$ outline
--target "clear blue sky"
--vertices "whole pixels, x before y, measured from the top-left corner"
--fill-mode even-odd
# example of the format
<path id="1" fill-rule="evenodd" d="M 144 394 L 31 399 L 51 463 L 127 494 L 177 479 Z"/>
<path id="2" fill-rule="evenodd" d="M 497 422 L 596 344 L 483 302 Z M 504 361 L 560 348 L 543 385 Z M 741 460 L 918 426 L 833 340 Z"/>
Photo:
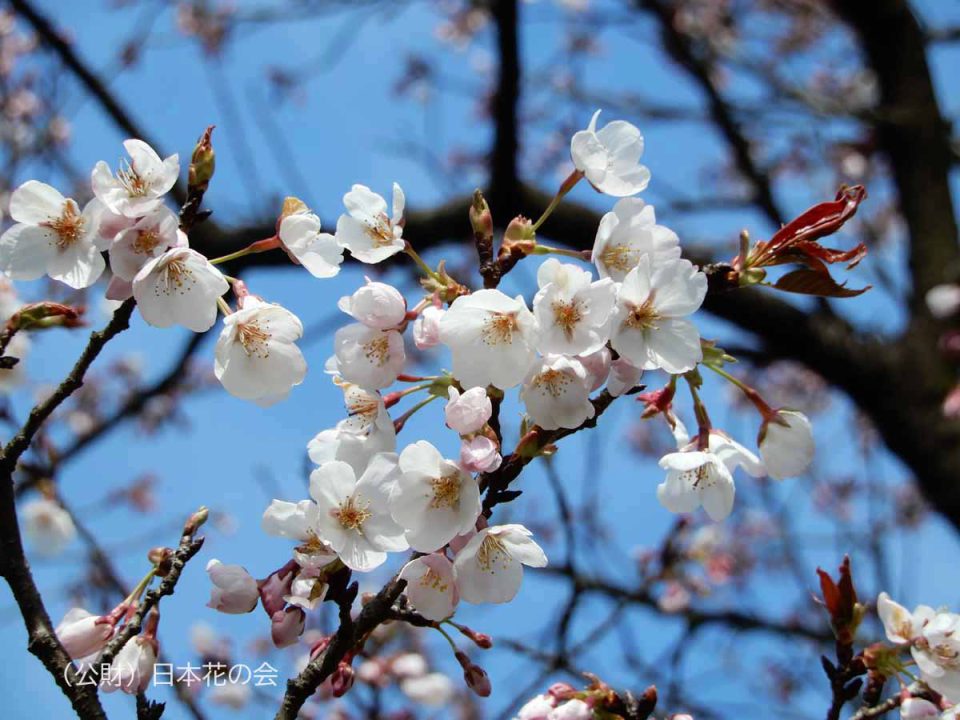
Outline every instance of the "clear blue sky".
<path id="1" fill-rule="evenodd" d="M 170 11 L 159 14 L 141 64 L 113 79 L 111 87 L 165 152 L 188 154 L 197 135 L 208 124 L 217 124 L 218 172 L 207 203 L 226 226 L 273 212 L 283 194 L 301 194 L 327 219 L 340 212 L 340 196 L 356 181 L 386 193 L 394 179 L 404 186 L 410 207 L 424 207 L 441 200 L 449 189 L 416 158 L 397 150 L 407 142 L 425 143 L 441 157 L 453 147 L 484 148 L 490 134 L 469 97 L 448 92 L 423 107 L 394 97 L 391 91 L 408 48 L 443 60 L 442 75 L 476 92 L 489 78 L 470 69 L 489 52 L 489 35 L 467 52 L 453 53 L 434 39 L 435 15 L 422 3 L 393 14 L 388 21 L 356 14 L 245 28 L 245 39 L 227 52 L 220 69 L 205 64 L 199 51 L 172 30 Z M 60 479 L 63 496 L 75 507 L 90 504 L 144 471 L 160 474 L 160 511 L 144 518 L 118 508 L 89 521 L 130 582 L 141 575 L 148 547 L 176 541 L 176 522 L 202 503 L 233 517 L 231 533 L 210 526 L 203 554 L 189 566 L 175 596 L 164 600 L 160 635 L 165 652 L 177 665 L 196 658 L 189 647 L 188 628 L 195 621 L 207 622 L 233 639 L 238 661 L 254 658 L 248 644 L 268 629 L 265 615 L 226 617 L 204 607 L 209 587 L 203 566 L 209 557 L 242 564 L 259 577 L 286 561 L 290 544 L 262 535 L 258 518 L 271 497 L 302 498 L 305 442 L 342 417 L 341 396 L 321 370 L 331 348 L 329 334 L 315 333 L 304 340 L 311 372 L 289 400 L 265 411 L 215 390 L 186 401 L 190 427 L 145 438 L 128 427 L 75 460 Z M 592 439 L 583 434 L 563 443 L 561 468 L 575 498 L 597 485 L 607 528 L 620 555 L 599 561 L 602 570 L 629 562 L 631 549 L 657 543 L 674 519 L 654 499 L 660 472 L 654 463 L 629 451 L 625 432 L 637 406 L 626 402 L 615 404 Z M 0 667 L 0 690 L 8 703 L 4 718 L 65 717 L 68 707 L 38 663 L 24 652 L 25 636 L 6 589 L 0 592 L 0 641 L 7 649 Z M 905 603 L 958 604 L 955 536 L 936 519 L 909 546 L 890 546 L 893 567 L 912 566 L 908 576 L 893 575 L 896 589 L 906 584 Z M 697 187 L 702 160 L 724 157 L 720 141 L 691 123 L 660 123 L 642 126 L 647 142 L 645 161 L 655 176 L 647 200 L 657 203 L 659 187 Z M 45 0 L 37 3 L 75 33 L 78 51 L 97 69 L 116 68 L 117 38 L 126 38 L 149 19 L 154 3 L 117 10 L 103 1 L 72 3 Z M 610 32 L 606 49 L 586 75 L 600 88 L 630 87 L 634 67 L 644 95 L 677 103 L 696 102 L 697 96 L 673 69 L 655 61 L 653 29 L 646 51 Z M 335 280 L 319 281 L 297 271 L 255 272 L 246 278 L 253 291 L 296 312 L 308 327 L 336 315 L 335 301 L 362 282 L 361 271 L 348 266 Z M 519 599 L 507 606 L 462 609 L 461 620 L 493 634 L 533 640 L 556 601 L 555 584 L 528 575 Z M 75 90 L 65 104 L 74 129 L 71 159 L 80 169 L 119 158 L 122 138 L 91 101 Z M 111 345 L 104 360 L 132 353 L 141 356 L 151 377 L 165 372 L 186 334 L 146 328 L 137 317 L 131 330 Z M 523 48 L 533 67 L 542 68 L 557 51 L 565 18 L 544 1 L 523 8 L 534 22 L 524 25 Z M 746 213 L 659 217 L 686 238 L 734 237 L 742 225 L 764 232 L 763 219 Z M 262 77 L 267 64 L 314 59 L 303 103 L 276 104 L 267 98 Z M 27 367 L 37 381 L 57 381 L 79 351 L 82 335 L 51 334 L 39 340 Z M 36 561 L 36 576 L 56 622 L 66 608 L 65 586 L 83 560 L 79 542 L 57 561 Z M 554 518 L 542 470 L 534 468 L 523 475 L 524 496 L 502 516 L 532 524 Z M 819 429 L 822 467 L 848 467 L 853 453 L 830 438 L 849 436 L 851 410 L 840 400 Z M 439 430 L 441 407 L 437 403 L 408 425 L 402 443 L 425 437 L 450 456 L 456 453 L 456 436 Z M 719 607 L 760 608 L 779 597 L 775 585 L 785 574 L 765 573 L 770 586 L 722 592 L 707 602 Z M 502 653 L 489 667 L 496 695 L 485 705 L 493 718 L 515 691 L 517 659 Z M 795 510 L 796 522 L 826 534 L 831 526 L 815 515 L 799 481 L 776 489 Z M 843 549 L 842 538 L 809 545 L 801 554 L 811 582 L 816 565 L 834 568 Z M 936 55 L 935 69 L 949 111 L 957 108 L 959 94 L 944 73 L 960 59 L 951 51 Z M 646 682 L 609 665 L 601 643 L 587 663 L 610 680 L 641 688 Z M 642 654 L 652 660 L 670 646 L 670 628 L 637 616 L 641 628 L 660 630 L 646 638 Z M 707 697 L 727 698 L 715 662 L 697 662 L 684 670 L 700 682 L 717 682 Z M 888 306 L 867 296 L 852 311 L 858 318 L 889 326 Z M 785 202 L 794 211 L 833 191 L 826 176 L 821 186 L 801 188 Z M 279 127 L 298 172 L 281 169 L 266 144 Z M 894 486 L 905 474 L 894 460 L 869 469 Z M 211 88 L 225 85 L 241 108 L 240 117 L 226 112 Z M 552 128 L 549 114 L 525 140 L 532 154 Z M 264 718 L 266 709 L 255 706 L 242 713 L 210 711 L 210 717 Z M 516 289 L 530 291 L 534 269 L 521 266 L 514 280 Z M 723 325 L 700 319 L 705 336 L 736 337 Z M 129 717 L 133 707 L 127 697 L 110 697 L 105 706 Z M 603 208 L 613 204 L 580 187 L 574 198 Z M 756 428 L 743 422 L 725 427 L 748 443 Z M 958 14 L 931 0 L 923 4 L 932 18 Z M 725 425 L 718 391 L 710 390 L 716 424 Z M 242 135 L 253 152 L 245 163 L 235 151 Z M 454 180 L 457 190 L 469 190 L 479 179 L 469 176 Z M 387 574 L 376 573 L 360 580 L 374 590 Z M 724 642 L 705 634 L 701 647 L 725 648 Z M 758 641 L 750 646 L 763 656 L 778 650 Z M 164 716 L 172 720 L 185 716 L 173 702 Z M 514 406 L 504 413 L 512 430 L 519 416 Z M 197 357 L 213 366 L 209 342 Z M 410 291 L 409 277 L 396 274 L 390 278 Z M 270 661 L 289 672 L 289 661 L 279 655 Z M 754 493 L 747 478 L 739 478 L 742 494 Z M 325 54 L 342 55 L 338 62 L 326 65 Z M 801 661 L 813 667 L 816 660 L 807 651 Z M 17 397 L 18 408 L 26 410 L 29 397 Z M 581 631 L 593 624 L 584 612 Z M 565 109 L 555 123 L 570 121 Z M 548 189 L 556 177 L 541 180 Z"/>

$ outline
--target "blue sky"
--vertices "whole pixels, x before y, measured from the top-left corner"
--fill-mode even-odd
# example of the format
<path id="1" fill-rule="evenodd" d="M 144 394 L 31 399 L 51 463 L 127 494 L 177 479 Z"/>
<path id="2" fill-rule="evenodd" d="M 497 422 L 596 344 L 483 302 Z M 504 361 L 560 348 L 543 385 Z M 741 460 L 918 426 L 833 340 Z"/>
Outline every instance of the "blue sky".
<path id="1" fill-rule="evenodd" d="M 395 179 L 403 185 L 411 208 L 429 206 L 444 197 L 449 186 L 398 146 L 412 140 L 443 155 L 452 145 L 482 149 L 490 136 L 471 99 L 452 92 L 421 106 L 395 97 L 391 91 L 407 48 L 443 60 L 443 74 L 475 92 L 487 77 L 470 69 L 489 55 L 488 33 L 470 51 L 452 52 L 433 37 L 436 18 L 423 3 L 393 13 L 388 21 L 353 14 L 246 28 L 247 37 L 228 51 L 219 68 L 207 67 L 200 52 L 174 32 L 168 10 L 159 16 L 140 65 L 113 78 L 111 88 L 164 150 L 187 156 L 197 135 L 208 124 L 217 124 L 218 173 L 207 200 L 218 222 L 231 226 L 275 211 L 283 194 L 300 194 L 326 219 L 339 213 L 342 194 L 357 181 L 385 194 Z M 207 622 L 233 639 L 237 660 L 254 659 L 248 645 L 268 628 L 264 615 L 226 617 L 204 607 L 209 587 L 202 566 L 209 557 L 242 564 L 259 577 L 285 562 L 290 544 L 261 534 L 258 519 L 271 497 L 304 498 L 304 447 L 311 436 L 342 418 L 341 394 L 322 372 L 331 337 L 319 333 L 304 339 L 310 373 L 287 401 L 265 411 L 215 390 L 187 400 L 188 430 L 171 429 L 147 438 L 127 427 L 76 459 L 61 477 L 61 492 L 72 506 L 86 506 L 142 472 L 158 472 L 160 511 L 144 518 L 116 508 L 89 521 L 130 582 L 143 573 L 145 551 L 157 543 L 174 543 L 177 522 L 202 503 L 233 517 L 231 533 L 210 526 L 203 554 L 188 568 L 175 596 L 164 600 L 160 636 L 166 653 L 178 665 L 194 659 L 186 629 L 195 621 Z M 575 498 L 589 489 L 601 498 L 605 524 L 620 555 L 596 560 L 600 569 L 622 566 L 634 547 L 656 544 L 675 519 L 655 502 L 656 464 L 629 451 L 626 433 L 637 407 L 628 402 L 615 404 L 596 433 L 566 440 L 558 459 Z M 905 603 L 958 604 L 955 576 L 956 537 L 937 519 L 905 546 L 890 543 L 891 567 L 911 567 L 909 575 L 894 574 L 895 586 L 906 586 Z M 38 663 L 24 653 L 24 634 L 6 590 L 0 591 L 0 640 L 8 649 L 0 669 L 0 683 L 11 717 L 62 717 L 67 706 Z M 725 157 L 721 140 L 687 122 L 645 125 L 646 163 L 655 175 L 647 200 L 658 202 L 659 185 L 697 189 L 702 160 Z M 37 3 L 74 32 L 78 50 L 94 67 L 109 71 L 116 66 L 117 40 L 143 26 L 153 4 L 117 10 L 105 2 L 67 3 L 46 0 Z M 586 76 L 597 88 L 630 86 L 626 67 L 645 67 L 639 81 L 645 95 L 683 104 L 698 97 L 674 69 L 655 59 L 653 30 L 645 50 L 610 31 L 606 48 Z M 253 291 L 296 312 L 308 328 L 336 315 L 335 300 L 362 282 L 362 271 L 348 266 L 337 278 L 324 282 L 292 270 L 252 272 L 246 279 Z M 462 621 L 495 635 L 534 639 L 555 599 L 555 583 L 528 575 L 519 599 L 507 606 L 462 609 Z M 74 89 L 65 103 L 75 134 L 70 158 L 81 169 L 120 157 L 122 139 L 92 102 Z M 148 328 L 136 317 L 131 330 L 111 344 L 103 360 L 132 353 L 142 357 L 151 377 L 164 373 L 187 334 Z M 523 8 L 532 22 L 524 26 L 523 47 L 531 66 L 541 69 L 557 52 L 565 19 L 544 1 Z M 659 217 L 684 237 L 733 237 L 744 224 L 762 234 L 768 228 L 761 217 L 740 212 Z M 34 380 L 56 382 L 80 350 L 83 334 L 52 333 L 38 340 L 28 366 Z M 269 100 L 263 81 L 265 65 L 316 58 L 302 104 Z M 818 429 L 821 452 L 817 461 L 827 470 L 851 466 L 854 454 L 830 438 L 849 437 L 853 412 L 840 399 Z M 36 576 L 55 620 L 66 610 L 64 585 L 84 556 L 79 542 L 57 561 L 36 561 Z M 526 495 L 509 508 L 509 518 L 551 520 L 553 511 L 543 471 L 532 467 L 521 480 Z M 457 437 L 440 429 L 441 406 L 435 403 L 408 425 L 402 443 L 427 438 L 449 456 L 456 454 Z M 815 513 L 800 481 L 774 489 L 811 534 L 829 534 L 833 525 Z M 494 718 L 514 692 L 518 660 L 503 653 L 488 667 L 497 689 L 485 707 Z M 708 602 L 720 607 L 762 608 L 779 596 L 775 587 L 755 586 L 743 592 L 723 591 Z M 813 588 L 813 568 L 838 564 L 843 537 L 805 546 L 801 557 Z M 890 329 L 889 305 L 869 295 L 844 307 L 859 319 Z M 670 646 L 671 628 L 637 612 L 635 620 L 640 631 L 658 629 L 642 652 L 651 661 Z M 730 698 L 714 663 L 694 663 L 685 676 L 710 684 L 709 696 L 721 703 Z M 953 50 L 935 55 L 934 70 L 948 110 L 957 108 L 958 94 L 944 70 L 959 59 Z M 796 187 L 784 204 L 795 211 L 834 191 L 826 174 L 820 185 Z M 599 644 L 587 665 L 616 681 L 646 684 L 610 664 L 607 645 Z M 711 381 L 714 421 L 746 441 L 756 432 L 752 423 L 726 424 L 717 384 Z M 895 486 L 906 475 L 894 460 L 866 469 Z M 279 128 L 296 172 L 266 148 Z M 211 84 L 226 85 L 242 113 L 226 113 Z M 520 266 L 509 287 L 529 291 L 536 268 Z M 956 18 L 956 9 L 932 1 L 922 4 L 932 18 Z M 525 139 L 531 153 L 544 141 L 550 115 Z M 573 198 L 605 209 L 613 203 L 580 187 Z M 723 324 L 700 319 L 705 336 L 735 337 Z M 263 718 L 265 709 L 255 706 L 241 713 L 211 712 L 210 717 Z M 480 179 L 469 175 L 453 180 L 454 190 L 470 190 Z M 128 697 L 110 697 L 106 708 L 130 712 Z M 700 641 L 725 652 L 729 638 L 705 636 Z M 504 414 L 507 429 L 515 432 L 519 413 L 509 405 Z M 394 272 L 388 277 L 411 294 L 409 276 Z M 327 67 L 321 61 L 329 46 L 343 57 Z M 212 365 L 212 349 L 208 341 L 197 357 Z M 771 645 L 750 641 L 759 655 L 776 652 Z M 378 587 L 386 573 L 374 573 L 363 585 Z M 557 179 L 525 175 L 550 189 Z M 556 123 L 570 122 L 568 109 L 558 109 Z M 246 162 L 236 152 L 244 142 L 252 151 Z M 173 702 L 165 718 L 185 717 Z M 739 481 L 742 494 L 756 493 L 745 478 Z M 885 260 L 898 263 L 901 252 L 894 246 Z M 597 621 L 584 612 L 581 633 Z M 807 666 L 816 663 L 811 653 L 800 649 Z M 17 397 L 17 407 L 26 411 L 29 397 Z M 25 284 L 25 296 L 40 286 Z M 287 659 L 273 663 L 289 671 Z M 739 718 L 757 710 L 741 708 Z M 764 575 L 775 583 L 784 575 Z"/>

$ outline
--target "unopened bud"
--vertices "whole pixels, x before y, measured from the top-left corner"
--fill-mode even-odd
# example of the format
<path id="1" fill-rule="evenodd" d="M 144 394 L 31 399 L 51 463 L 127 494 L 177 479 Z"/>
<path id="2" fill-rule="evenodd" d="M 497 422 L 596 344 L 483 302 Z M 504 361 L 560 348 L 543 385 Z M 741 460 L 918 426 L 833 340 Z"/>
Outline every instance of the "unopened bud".
<path id="1" fill-rule="evenodd" d="M 550 686 L 547 691 L 547 694 L 559 702 L 563 702 L 572 698 L 577 691 L 570 684 L 562 682 L 558 682 Z"/>
<path id="2" fill-rule="evenodd" d="M 148 560 L 156 567 L 155 575 L 159 577 L 165 577 L 168 573 L 170 569 L 172 557 L 174 552 L 172 548 L 159 546 L 151 549 L 147 555 Z"/>
<path id="3" fill-rule="evenodd" d="M 191 190 L 205 191 L 215 172 L 215 153 L 210 139 L 215 126 L 210 125 L 199 139 L 193 151 L 188 173 L 188 184 Z"/>
<path id="4" fill-rule="evenodd" d="M 183 528 L 183 535 L 192 537 L 197 531 L 207 520 L 209 516 L 209 508 L 202 506 L 189 517 Z"/>
<path id="5" fill-rule="evenodd" d="M 532 253 L 536 245 L 535 234 L 532 223 L 529 219 L 522 216 L 516 216 L 508 225 L 504 233 L 501 254 L 507 251 L 519 252 L 522 254 L 527 254 Z"/>
<path id="6" fill-rule="evenodd" d="M 471 640 L 481 649 L 489 649 L 493 647 L 493 642 L 491 636 L 487 634 L 478 632 L 466 626 L 455 623 L 452 623 L 463 635 Z"/>
<path id="7" fill-rule="evenodd" d="M 351 665 L 345 662 L 341 662 L 331 677 L 331 687 L 333 696 L 338 698 L 344 696 L 352 687 L 354 683 L 355 674 Z"/>
<path id="8" fill-rule="evenodd" d="M 82 316 L 85 311 L 84 307 L 74 307 L 60 303 L 48 301 L 43 301 L 25 305 L 12 315 L 7 322 L 7 328 L 12 331 L 23 330 L 41 330 L 56 327 L 74 328 L 84 326 Z"/>
<path id="9" fill-rule="evenodd" d="M 491 211 L 480 189 L 474 191 L 473 197 L 469 213 L 470 222 L 476 237 L 492 237 L 493 231 L 493 220 Z"/>

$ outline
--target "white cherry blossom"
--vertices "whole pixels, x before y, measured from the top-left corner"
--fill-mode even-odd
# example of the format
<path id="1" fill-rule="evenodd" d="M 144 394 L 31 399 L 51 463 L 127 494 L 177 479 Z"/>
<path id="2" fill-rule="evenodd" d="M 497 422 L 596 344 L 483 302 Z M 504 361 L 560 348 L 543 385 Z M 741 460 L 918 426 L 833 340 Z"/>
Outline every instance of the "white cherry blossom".
<path id="1" fill-rule="evenodd" d="M 939 707 L 933 703 L 923 698 L 910 697 L 903 700 L 900 706 L 900 716 L 901 720 L 915 720 L 938 719 L 942 716 Z"/>
<path id="2" fill-rule="evenodd" d="M 594 282 L 591 273 L 573 264 L 562 263 L 554 258 L 549 258 L 540 265 L 537 276 L 539 289 L 533 301 L 533 312 L 539 327 L 537 349 L 544 354 L 564 354 L 573 355 L 594 353 L 605 345 L 609 337 L 609 326 L 616 299 L 616 288 L 612 280 L 606 279 Z"/>
<path id="3" fill-rule="evenodd" d="M 678 237 L 673 231 L 656 223 L 654 207 L 637 198 L 622 198 L 615 204 L 613 209 L 601 218 L 592 252 L 592 260 L 596 265 L 601 278 L 610 278 L 621 283 L 630 270 L 637 266 L 641 257 L 649 255 L 653 268 L 667 260 L 679 258 L 681 254 Z"/>
<path id="4" fill-rule="evenodd" d="M 76 538 L 76 527 L 70 515 L 59 503 L 47 498 L 41 498 L 26 503 L 22 508 L 22 529 L 24 536 L 37 553 L 44 556 L 52 556 L 58 554 Z"/>
<path id="5" fill-rule="evenodd" d="M 925 296 L 925 302 L 930 312 L 935 318 L 942 319 L 948 318 L 955 314 L 960 308 L 960 285 L 952 284 L 940 284 L 935 286 L 928 290 Z"/>
<path id="6" fill-rule="evenodd" d="M 74 607 L 69 610 L 55 629 L 55 634 L 72 660 L 80 660 L 100 652 L 105 646 L 112 636 L 114 631 L 114 626 L 106 617 L 94 615 L 82 608 Z"/>
<path id="7" fill-rule="evenodd" d="M 110 266 L 114 275 L 124 280 L 132 281 L 143 266 L 150 260 L 157 257 L 173 247 L 184 247 L 188 245 L 186 235 L 178 230 L 179 221 L 175 213 L 161 205 L 151 212 L 139 219 L 132 225 L 119 231 L 109 247 Z"/>
<path id="8" fill-rule="evenodd" d="M 598 191 L 616 197 L 623 197 L 637 194 L 646 188 L 650 179 L 650 170 L 638 162 L 644 151 L 644 142 L 641 131 L 628 122 L 619 120 L 611 122 L 598 131 L 596 127 L 601 110 L 596 110 L 587 129 L 575 133 L 571 141 L 571 155 L 575 166 Z"/>
<path id="9" fill-rule="evenodd" d="M 226 565 L 215 559 L 211 559 L 206 566 L 206 570 L 213 585 L 211 596 L 207 606 L 224 613 L 231 614 L 242 614 L 250 612 L 256 607 L 259 599 L 259 592 L 256 580 L 240 565 Z"/>
<path id="10" fill-rule="evenodd" d="M 291 257 L 305 267 L 310 274 L 317 278 L 323 279 L 333 277 L 339 273 L 343 259 L 343 247 L 333 234 L 321 232 L 321 220 L 313 213 L 306 209 L 300 212 L 295 212 L 286 216 L 281 220 L 278 231 L 278 236 L 284 248 Z"/>
<path id="11" fill-rule="evenodd" d="M 149 261 L 139 272 L 133 281 L 133 295 L 142 316 L 148 324 L 158 327 L 181 325 L 196 332 L 204 332 L 215 324 L 218 311 L 217 301 L 229 288 L 226 278 L 203 255 L 191 249 L 178 247 L 168 250 L 162 255 Z"/>
<path id="12" fill-rule="evenodd" d="M 386 561 L 386 552 L 402 551 L 409 547 L 402 529 L 391 517 L 389 506 L 390 491 L 399 473 L 396 462 L 396 456 L 390 453 L 381 453 L 374 457 L 361 477 L 357 479 L 352 467 L 344 462 L 334 461 L 326 463 L 310 474 L 310 495 L 318 505 L 317 532 L 319 538 L 329 544 L 347 567 L 362 572 L 374 569 Z"/>
<path id="13" fill-rule="evenodd" d="M 335 428 L 322 431 L 308 443 L 308 453 L 312 461 L 319 465 L 332 460 L 344 461 L 351 465 L 357 474 L 362 474 L 371 458 L 379 452 L 392 452 L 396 450 L 396 434 L 394 425 L 379 394 L 349 383 L 342 383 L 349 417 L 339 422 Z"/>
<path id="14" fill-rule="evenodd" d="M 459 601 L 459 593 L 457 589 L 453 565 L 444 554 L 434 553 L 421 556 L 407 563 L 400 572 L 399 578 L 406 581 L 405 594 L 419 614 L 431 620 L 439 622 L 451 616 Z"/>
<path id="15" fill-rule="evenodd" d="M 591 720 L 594 716 L 593 709 L 585 701 L 575 698 L 573 698 L 559 705 L 548 713 L 547 720 Z"/>
<path id="16" fill-rule="evenodd" d="M 696 442 L 687 442 L 686 430 L 681 422 L 677 421 L 675 431 L 680 449 L 661 458 L 659 466 L 667 471 L 667 479 L 657 487 L 657 498 L 665 508 L 674 513 L 690 513 L 702 505 L 711 519 L 718 521 L 725 519 L 732 510 L 735 494 L 733 471 L 739 467 L 756 477 L 764 475 L 763 465 L 754 454 L 738 443 L 719 431 L 710 431 L 707 449 L 699 449 Z"/>
<path id="17" fill-rule="evenodd" d="M 19 187 L 10 195 L 9 212 L 15 224 L 0 236 L 0 271 L 13 280 L 33 280 L 45 275 L 76 289 L 89 287 L 99 278 L 106 265 L 97 247 L 98 230 L 96 218 L 96 207 L 89 203 L 82 212 L 74 200 L 65 197 L 53 187 L 31 179 Z"/>
<path id="18" fill-rule="evenodd" d="M 133 218 L 144 216 L 162 204 L 164 195 L 171 190 L 176 183 L 179 173 L 179 156 L 175 154 L 163 159 L 146 143 L 137 139 L 128 139 L 123 144 L 130 157 L 129 161 L 121 161 L 121 165 L 114 176 L 106 162 L 101 161 L 96 164 L 91 177 L 92 187 L 96 196 L 113 213 Z"/>
<path id="19" fill-rule="evenodd" d="M 421 312 L 414 322 L 412 331 L 414 342 L 417 348 L 423 350 L 437 346 L 440 342 L 440 321 L 446 311 L 431 304 Z"/>
<path id="20" fill-rule="evenodd" d="M 436 448 L 426 441 L 419 441 L 404 448 L 399 457 L 400 476 L 397 480 L 390 495 L 390 511 L 395 521 L 404 528 L 407 540 L 412 548 L 420 552 L 431 552 L 442 547 L 457 535 L 471 531 L 482 508 L 478 482 L 456 463 L 445 459 Z"/>
<path id="21" fill-rule="evenodd" d="M 466 390 L 461 394 L 457 388 L 450 386 L 448 390 L 448 401 L 444 409 L 446 425 L 461 435 L 467 435 L 478 431 L 485 425 L 492 415 L 492 404 L 485 389 L 481 387 L 477 387 Z"/>
<path id="22" fill-rule="evenodd" d="M 531 539 L 532 532 L 520 524 L 509 524 L 484 528 L 477 533 L 456 556 L 454 564 L 461 599 L 473 604 L 486 603 L 505 603 L 513 599 L 519 590 L 523 574 L 522 566 L 543 567 L 547 566 L 547 558 L 540 546 Z"/>
<path id="23" fill-rule="evenodd" d="M 552 355 L 540 359 L 530 370 L 520 391 L 520 396 L 531 419 L 543 429 L 576 428 L 595 414 L 595 409 L 589 398 L 590 381 L 582 364 L 574 358 L 561 355 Z"/>
<path id="24" fill-rule="evenodd" d="M 297 503 L 274 499 L 264 512 L 261 522 L 261 527 L 266 534 L 299 541 L 293 552 L 294 559 L 302 569 L 321 570 L 336 559 L 336 554 L 327 544 L 320 540 L 317 534 L 317 516 L 319 511 L 316 504 L 310 500 L 303 500 Z"/>
<path id="25" fill-rule="evenodd" d="M 319 577 L 319 568 L 311 568 L 309 572 L 300 572 L 291 583 L 290 593 L 283 596 L 283 601 L 306 610 L 314 610 L 326 597 L 328 586 L 324 578 Z"/>
<path id="26" fill-rule="evenodd" d="M 369 327 L 384 330 L 395 328 L 402 323 L 406 315 L 406 303 L 401 293 L 391 285 L 367 279 L 366 283 L 351 295 L 342 297 L 338 303 L 338 307 L 357 321 Z"/>
<path id="27" fill-rule="evenodd" d="M 216 345 L 214 371 L 217 378 L 229 393 L 241 399 L 252 400 L 263 406 L 271 405 L 287 397 L 292 387 L 301 384 L 307 371 L 306 361 L 295 342 L 303 336 L 303 326 L 299 319 L 287 309 L 275 304 L 266 303 L 253 296 L 244 297 L 242 307 L 224 318 L 224 326 Z"/>
<path id="28" fill-rule="evenodd" d="M 336 370 L 346 381 L 371 389 L 380 389 L 391 385 L 402 371 L 406 359 L 403 339 L 401 334 L 395 330 L 381 330 L 369 327 L 361 323 L 352 323 L 337 330 L 334 337 L 334 345 Z"/>
<path id="29" fill-rule="evenodd" d="M 111 693 L 117 690 L 133 695 L 141 693 L 148 687 L 153 676 L 157 655 L 156 640 L 138 634 L 127 642 L 114 658 L 108 669 L 101 675 L 100 688 L 103 692 Z"/>
<path id="30" fill-rule="evenodd" d="M 460 449 L 460 465 L 469 472 L 480 473 L 491 472 L 499 468 L 502 462 L 502 457 L 499 451 L 499 446 L 491 439 L 483 435 L 478 435 L 472 438 L 463 440 Z"/>
<path id="31" fill-rule="evenodd" d="M 400 689 L 408 697 L 415 702 L 430 707 L 438 707 L 447 704 L 455 695 L 454 685 L 448 676 L 438 671 L 417 677 L 404 678 L 400 683 Z"/>
<path id="32" fill-rule="evenodd" d="M 707 291 L 707 277 L 686 259 L 668 260 L 654 267 L 649 256 L 643 256 L 637 267 L 629 272 L 620 287 L 611 338 L 611 347 L 635 366 L 646 369 L 660 369 L 673 374 L 683 373 L 692 369 L 702 358 L 699 333 L 696 328 L 686 317 L 700 308 Z"/>
<path id="33" fill-rule="evenodd" d="M 780 409 L 774 418 L 763 422 L 758 437 L 758 446 L 769 476 L 778 480 L 801 475 L 806 472 L 812 462 L 814 454 L 814 442 L 812 426 L 809 420 L 802 412 Z"/>
<path id="34" fill-rule="evenodd" d="M 498 290 L 486 289 L 456 298 L 440 321 L 440 340 L 451 349 L 453 373 L 464 388 L 493 385 L 503 390 L 516 386 L 522 381 L 535 355 L 534 347 L 537 331 L 536 320 L 525 304 L 521 296 L 512 299 Z"/>
<path id="35" fill-rule="evenodd" d="M 554 708 L 556 704 L 556 700 L 549 694 L 542 694 L 534 697 L 522 706 L 514 720 L 547 720 L 549 714 Z"/>
<path id="36" fill-rule="evenodd" d="M 349 213 L 341 215 L 337 223 L 336 238 L 358 260 L 365 263 L 378 263 L 403 250 L 405 244 L 402 235 L 403 215 L 405 204 L 405 197 L 399 185 L 394 182 L 392 216 L 387 216 L 387 205 L 384 199 L 364 185 L 356 184 L 344 197 L 343 201 Z"/>

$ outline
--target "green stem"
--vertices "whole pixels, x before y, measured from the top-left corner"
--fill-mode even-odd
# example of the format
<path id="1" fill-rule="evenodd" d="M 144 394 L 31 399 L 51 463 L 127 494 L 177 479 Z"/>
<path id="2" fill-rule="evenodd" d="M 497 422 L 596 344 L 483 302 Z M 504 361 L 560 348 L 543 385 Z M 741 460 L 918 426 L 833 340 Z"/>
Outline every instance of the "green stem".
<path id="1" fill-rule="evenodd" d="M 586 260 L 584 252 L 571 249 L 559 248 L 543 245 L 538 242 L 532 254 L 542 255 L 540 254 L 552 254 L 565 256 L 575 258 L 579 260 Z"/>
<path id="2" fill-rule="evenodd" d="M 404 252 L 414 260 L 420 270 L 428 277 L 435 280 L 439 280 L 439 277 L 436 272 L 431 269 L 414 249 L 409 241 L 405 242 Z"/>
<path id="3" fill-rule="evenodd" d="M 709 364 L 704 365 L 731 383 L 739 389 L 766 420 L 776 415 L 775 411 L 767 404 L 756 390 L 726 371 L 719 367 Z"/>
<path id="4" fill-rule="evenodd" d="M 583 173 L 576 169 L 571 175 L 566 178 L 560 187 L 548 206 L 538 220 L 532 225 L 532 231 L 535 233 L 553 212 L 568 192 L 583 178 Z"/>

